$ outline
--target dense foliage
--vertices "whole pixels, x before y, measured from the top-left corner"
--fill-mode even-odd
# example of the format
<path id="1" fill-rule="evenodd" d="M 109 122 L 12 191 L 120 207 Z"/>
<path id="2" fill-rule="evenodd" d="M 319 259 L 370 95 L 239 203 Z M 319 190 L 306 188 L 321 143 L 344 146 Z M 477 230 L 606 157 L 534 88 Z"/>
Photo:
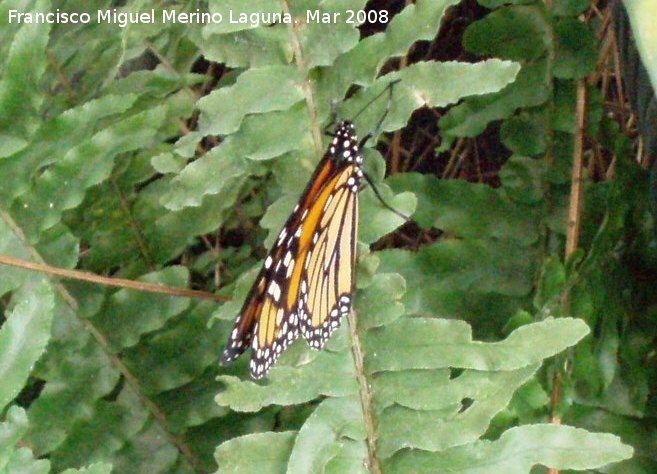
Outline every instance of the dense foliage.
<path id="1" fill-rule="evenodd" d="M 0 473 L 400 472 L 527 473 L 543 468 L 639 473 L 657 470 L 655 358 L 657 262 L 646 172 L 633 161 L 626 131 L 604 107 L 609 95 L 599 59 L 606 27 L 586 1 L 488 1 L 428 0 L 367 4 L 364 0 L 287 1 L 127 2 L 118 12 L 158 10 L 233 12 L 284 12 L 305 21 L 307 8 L 332 12 L 389 8 L 392 19 L 368 30 L 349 23 L 212 24 L 9 24 L 7 12 L 95 11 L 117 7 L 113 1 L 3 0 L 0 8 L 0 255 L 59 268 L 219 293 L 226 303 L 122 289 L 0 265 Z M 320 353 L 300 342 L 293 344 L 263 382 L 248 379 L 246 356 L 229 368 L 218 367 L 218 356 L 267 248 L 293 207 L 327 142 L 322 133 L 337 100 L 341 116 L 351 117 L 392 80 L 400 79 L 384 126 L 386 154 L 368 147 L 364 165 L 388 203 L 415 220 L 410 225 L 382 206 L 367 186 L 361 194 L 356 310 Z M 413 151 L 406 132 L 396 132 L 410 122 L 409 128 L 438 124 L 441 142 L 428 156 L 409 153 L 385 167 L 399 147 Z M 474 10 L 457 48 L 459 61 L 436 61 L 441 25 Z M 586 173 L 571 187 L 578 133 L 586 135 Z M 373 128 L 386 103 L 377 100 L 355 120 L 361 134 Z M 586 88 L 586 129 L 576 127 L 577 96 Z M 576 252 L 565 252 L 568 226 L 579 229 Z M 582 194 L 581 214 L 568 211 L 575 188 Z"/>

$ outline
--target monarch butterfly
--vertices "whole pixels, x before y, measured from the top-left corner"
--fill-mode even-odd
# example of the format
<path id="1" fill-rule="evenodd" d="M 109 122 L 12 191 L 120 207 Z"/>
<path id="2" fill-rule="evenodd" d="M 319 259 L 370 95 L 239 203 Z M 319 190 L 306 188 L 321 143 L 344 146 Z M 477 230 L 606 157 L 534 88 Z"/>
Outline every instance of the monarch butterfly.
<path id="1" fill-rule="evenodd" d="M 334 330 L 338 329 L 342 317 L 350 313 L 353 300 L 358 217 L 358 194 L 363 176 L 372 184 L 362 169 L 363 158 L 362 148 L 366 141 L 377 133 L 387 113 L 387 108 L 376 128 L 359 142 L 353 122 L 346 120 L 338 122 L 328 148 L 309 181 L 298 203 L 279 234 L 256 279 L 235 322 L 221 358 L 222 366 L 231 363 L 251 345 L 250 375 L 255 379 L 262 378 L 290 343 L 302 335 L 312 349 L 320 350 Z M 390 91 L 390 102 L 394 81 L 385 89 Z M 375 187 L 376 196 L 381 198 Z"/>

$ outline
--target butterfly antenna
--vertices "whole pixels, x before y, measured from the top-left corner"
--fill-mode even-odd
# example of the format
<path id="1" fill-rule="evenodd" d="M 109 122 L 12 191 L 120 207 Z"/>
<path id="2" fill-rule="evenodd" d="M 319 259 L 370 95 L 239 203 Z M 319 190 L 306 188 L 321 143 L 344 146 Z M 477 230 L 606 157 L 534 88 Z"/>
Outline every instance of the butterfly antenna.
<path id="1" fill-rule="evenodd" d="M 368 140 L 378 135 L 381 131 L 382 125 L 390 110 L 392 99 L 392 93 L 394 85 L 401 81 L 401 79 L 397 79 L 390 82 L 383 91 L 372 99 L 354 116 L 354 120 L 359 115 L 370 105 L 388 91 L 388 101 L 384 112 L 377 123 L 376 127 L 365 135 L 359 142 L 359 148 L 362 149 Z M 367 173 L 363 173 L 364 176 L 367 182 L 372 188 L 375 195 L 384 207 L 403 219 L 406 223 L 411 221 L 410 217 L 407 216 L 395 209 L 385 201 L 377 188 L 374 184 L 371 178 Z"/>
<path id="2" fill-rule="evenodd" d="M 389 110 L 392 97 L 392 90 L 394 86 L 402 80 L 400 79 L 395 79 L 389 83 L 382 91 L 369 101 L 353 116 L 351 120 L 353 121 L 362 113 L 374 102 L 387 92 L 389 92 L 388 104 L 384 115 L 378 124 L 380 125 L 387 114 Z"/>
<path id="3" fill-rule="evenodd" d="M 371 178 L 367 173 L 362 173 L 368 183 L 371 187 L 374 193 L 377 198 L 385 208 L 392 212 L 403 219 L 407 223 L 411 221 L 410 217 L 400 212 L 395 209 L 384 200 L 376 186 L 374 184 Z"/>

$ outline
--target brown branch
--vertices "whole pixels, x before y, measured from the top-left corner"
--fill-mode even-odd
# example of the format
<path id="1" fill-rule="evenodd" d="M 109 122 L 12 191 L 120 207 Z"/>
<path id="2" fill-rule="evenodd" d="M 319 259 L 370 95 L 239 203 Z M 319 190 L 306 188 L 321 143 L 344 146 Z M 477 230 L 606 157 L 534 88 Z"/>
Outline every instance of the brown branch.
<path id="1" fill-rule="evenodd" d="M 462 137 L 457 140 L 455 145 L 452 149 L 450 153 L 450 157 L 445 167 L 441 176 L 441 179 L 446 179 L 453 178 L 454 174 L 458 167 L 458 163 L 467 152 L 463 150 L 467 146 L 466 137 Z"/>
<path id="2" fill-rule="evenodd" d="M 76 270 L 69 270 L 38 263 L 27 261 L 4 255 L 0 255 L 0 264 L 12 266 L 51 275 L 103 285 L 130 289 L 144 292 L 148 292 L 175 296 L 186 297 L 224 302 L 228 300 L 229 298 L 202 291 L 180 288 L 175 288 L 162 285 L 120 278 L 106 277 L 87 272 Z"/>
<path id="3" fill-rule="evenodd" d="M 154 44 L 149 41 L 148 39 L 144 39 L 143 42 L 144 46 L 158 59 L 165 69 L 166 69 L 173 75 L 181 79 L 182 79 L 182 75 L 178 72 L 168 59 L 161 54 Z M 183 85 L 183 89 L 196 99 L 200 99 L 200 94 L 195 91 L 187 85 Z"/>
<path id="4" fill-rule="evenodd" d="M 583 156 L 586 110 L 586 81 L 582 79 L 577 82 L 576 127 L 574 142 L 573 163 L 571 178 L 571 187 L 569 208 L 567 222 L 567 229 L 565 255 L 566 260 L 574 253 L 578 246 L 581 226 Z M 550 424 L 561 425 L 561 418 L 558 412 L 560 403 L 562 386 L 561 373 L 556 366 L 550 398 Z M 563 313 L 567 315 L 570 292 L 567 288 L 561 296 L 561 304 Z M 547 474 L 559 474 L 558 469 L 550 468 Z"/>
<path id="5" fill-rule="evenodd" d="M 569 210 L 568 214 L 565 258 L 568 259 L 577 248 L 579 243 L 579 235 L 581 227 L 582 187 L 583 161 L 586 106 L 586 83 L 583 79 L 577 82 L 576 124 L 574 144 L 574 151 L 572 172 L 571 179 L 571 188 Z"/>
<path id="6" fill-rule="evenodd" d="M 308 70 L 300 40 L 297 31 L 301 24 L 299 19 L 295 19 L 295 21 L 289 25 L 288 30 L 290 42 L 294 53 L 294 59 L 298 69 L 302 76 L 306 78 L 301 85 L 309 115 L 310 129 L 317 156 L 322 156 L 323 150 L 321 131 L 318 121 L 317 110 L 311 81 L 308 77 Z M 284 12 L 291 15 L 289 4 L 287 0 L 282 2 Z"/>
<path id="7" fill-rule="evenodd" d="M 352 353 L 358 382 L 364 421 L 367 438 L 368 457 L 367 464 L 368 469 L 371 474 L 381 474 L 381 468 L 376 449 L 377 439 L 378 437 L 375 425 L 372 403 L 372 396 L 369 383 L 364 368 L 364 356 L 357 327 L 357 317 L 353 309 L 348 316 L 350 334 L 352 343 Z"/>
<path id="8" fill-rule="evenodd" d="M 73 99 L 75 96 L 75 94 L 69 80 L 65 75 L 57 58 L 53 51 L 51 49 L 47 49 L 47 57 L 48 61 L 55 71 L 59 81 L 65 90 L 69 99 Z"/>
<path id="9" fill-rule="evenodd" d="M 401 140 L 401 131 L 396 131 L 393 136 L 391 148 L 391 155 L 389 175 L 397 174 L 400 170 Z M 406 68 L 408 64 L 408 53 L 400 58 L 399 66 L 398 70 L 402 70 Z M 413 3 L 413 0 L 406 0 L 404 8 L 408 6 Z M 413 48 L 413 44 L 409 50 Z"/>
<path id="10" fill-rule="evenodd" d="M 391 144 L 391 152 L 390 167 L 389 174 L 392 175 L 398 173 L 400 170 L 401 143 L 401 133 L 399 130 L 394 133 Z"/>

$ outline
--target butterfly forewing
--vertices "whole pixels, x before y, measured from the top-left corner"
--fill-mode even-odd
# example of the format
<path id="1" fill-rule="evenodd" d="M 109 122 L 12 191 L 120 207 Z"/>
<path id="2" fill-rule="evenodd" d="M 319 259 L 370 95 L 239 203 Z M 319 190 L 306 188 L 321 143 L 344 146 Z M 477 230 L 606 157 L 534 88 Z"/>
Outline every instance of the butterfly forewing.
<path id="1" fill-rule="evenodd" d="M 327 151 L 310 180 L 297 206 L 282 229 L 261 270 L 237 318 L 222 357 L 222 364 L 229 363 L 251 346 L 252 350 L 250 373 L 255 379 L 264 376 L 289 343 L 295 340 L 301 332 L 312 348 L 320 349 L 330 335 L 339 325 L 340 319 L 350 311 L 353 289 L 356 237 L 358 218 L 358 192 L 362 176 L 362 159 L 353 125 L 346 121 L 339 124 Z"/>

